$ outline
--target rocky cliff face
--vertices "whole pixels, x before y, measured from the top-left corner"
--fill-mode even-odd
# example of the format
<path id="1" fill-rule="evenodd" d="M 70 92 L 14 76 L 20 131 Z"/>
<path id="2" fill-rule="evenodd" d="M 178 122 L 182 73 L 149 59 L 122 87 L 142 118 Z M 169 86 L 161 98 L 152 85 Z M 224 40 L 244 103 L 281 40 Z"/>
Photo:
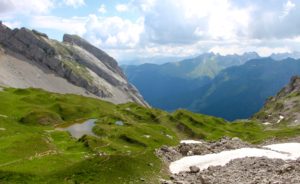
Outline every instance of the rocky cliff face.
<path id="1" fill-rule="evenodd" d="M 282 123 L 292 126 L 299 125 L 300 123 L 300 76 L 294 76 L 293 78 L 292 76 L 290 83 L 279 92 L 276 96 L 272 97 L 269 98 L 266 102 L 264 106 L 259 112 L 255 114 L 253 118 L 264 122 L 264 124 L 269 125 L 283 124 Z"/>
<path id="2" fill-rule="evenodd" d="M 49 83 L 49 75 L 55 75 L 57 80 L 64 80 L 65 85 L 71 86 L 65 89 L 62 84 L 57 86 L 53 83 L 50 91 L 66 93 L 73 93 L 97 97 L 116 103 L 135 102 L 147 106 L 147 104 L 143 99 L 135 87 L 130 84 L 115 60 L 103 51 L 97 48 L 78 36 L 74 35 L 64 35 L 63 42 L 49 39 L 47 35 L 34 30 L 30 30 L 25 28 L 11 30 L 0 22 L 0 45 L 2 48 L 2 52 L 0 60 L 4 60 L 1 64 L 2 69 L 9 75 L 13 73 L 22 74 L 23 78 L 16 78 L 16 81 L 0 79 L 0 84 L 5 86 L 20 87 L 36 87 L 50 90 L 43 79 L 47 78 Z M 26 77 L 35 73 L 40 75 L 41 81 L 33 81 Z M 28 72 L 24 72 L 18 65 L 17 60 L 26 65 Z M 9 68 L 5 69 L 6 64 Z M 13 63 L 8 61 L 14 60 Z M 40 70 L 44 71 L 41 74 Z M 8 71 L 14 71 L 9 73 Z M 7 61 L 5 66 L 5 61 Z"/>

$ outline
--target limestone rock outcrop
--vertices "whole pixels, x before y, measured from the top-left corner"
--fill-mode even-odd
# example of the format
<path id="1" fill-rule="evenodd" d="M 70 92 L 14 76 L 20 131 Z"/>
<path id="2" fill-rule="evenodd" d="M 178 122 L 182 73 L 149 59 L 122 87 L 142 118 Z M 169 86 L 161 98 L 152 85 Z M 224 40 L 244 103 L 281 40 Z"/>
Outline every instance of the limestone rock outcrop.
<path id="1" fill-rule="evenodd" d="M 119 66 L 116 60 L 98 48 L 94 46 L 78 36 L 65 34 L 63 38 L 63 42 L 56 41 L 48 38 L 46 34 L 34 30 L 30 30 L 26 28 L 16 29 L 11 29 L 0 23 L 0 47 L 2 51 L 0 61 L 3 60 L 0 64 L 3 70 L 9 75 L 13 72 L 8 73 L 9 70 L 23 75 L 22 79 L 16 77 L 15 81 L 0 79 L 0 85 L 15 87 L 33 87 L 42 88 L 49 90 L 44 84 L 43 78 L 48 78 L 48 75 L 53 75 L 66 83 L 76 90 L 65 90 L 62 84 L 57 86 L 53 85 L 50 90 L 56 92 L 81 94 L 81 95 L 97 97 L 115 103 L 135 102 L 144 106 L 148 106 L 136 88 L 129 83 Z M 12 60 L 26 62 L 26 69 L 31 72 L 26 73 L 13 62 L 8 62 Z M 35 73 L 41 75 L 41 81 L 32 81 L 28 76 Z M 44 71 L 44 73 L 38 72 L 35 68 Z M 5 70 L 8 64 L 10 68 Z M 7 63 L 4 62 L 6 59 Z"/>

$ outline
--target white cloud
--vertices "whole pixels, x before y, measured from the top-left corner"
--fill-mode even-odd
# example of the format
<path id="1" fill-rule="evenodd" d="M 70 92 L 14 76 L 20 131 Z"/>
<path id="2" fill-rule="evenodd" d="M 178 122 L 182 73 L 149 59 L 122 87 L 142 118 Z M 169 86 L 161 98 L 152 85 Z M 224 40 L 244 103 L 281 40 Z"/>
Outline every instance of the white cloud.
<path id="1" fill-rule="evenodd" d="M 287 16 L 292 9 L 296 6 L 294 3 L 289 0 L 285 3 L 287 4 L 284 4 L 283 13 L 282 17 L 283 17 Z"/>
<path id="2" fill-rule="evenodd" d="M 142 44 L 137 52 L 147 55 L 176 55 L 185 56 L 189 54 L 193 55 L 201 52 L 212 51 L 224 54 L 242 53 L 252 51 L 256 51 L 263 56 L 273 53 L 291 52 L 300 48 L 295 41 L 285 39 L 300 38 L 300 27 L 300 1 L 282 0 L 275 1 L 271 0 L 261 1 L 253 1 L 247 0 L 243 1 L 223 0 L 212 0 L 208 1 L 190 0 L 179 0 L 175 1 L 169 0 L 162 1 L 152 0 L 134 0 L 131 5 L 135 5 L 143 13 L 145 20 L 144 31 L 141 35 L 140 40 Z"/>
<path id="3" fill-rule="evenodd" d="M 150 42 L 164 44 L 190 44 L 205 39 L 232 39 L 237 37 L 247 35 L 246 30 L 250 21 L 250 15 L 252 11 L 252 7 L 237 8 L 228 0 L 212 0 L 208 1 L 190 0 L 177 0 L 176 2 L 171 0 L 166 0 L 164 1 L 146 1 L 147 3 L 143 5 L 141 9 L 145 15 L 145 29 Z"/>
<path id="4" fill-rule="evenodd" d="M 107 12 L 106 7 L 104 4 L 101 4 L 98 10 L 98 12 L 103 13 L 101 14 L 105 14 Z"/>
<path id="5" fill-rule="evenodd" d="M 0 14 L 12 14 L 10 15 L 17 14 L 41 14 L 48 13 L 50 9 L 54 8 L 54 0 L 42 0 L 44 1 L 36 0 L 26 0 L 26 2 L 18 0 L 1 0 L 0 3 Z"/>
<path id="6" fill-rule="evenodd" d="M 152 7 L 156 4 L 157 0 L 132 0 L 131 3 L 133 5 L 139 8 L 141 11 L 145 12 L 152 11 L 150 10 L 154 8 Z"/>
<path id="7" fill-rule="evenodd" d="M 144 22 L 143 18 L 140 18 L 135 21 L 132 21 L 118 17 L 103 17 L 92 14 L 86 17 L 74 17 L 66 19 L 66 18 L 51 16 L 34 16 L 30 22 L 30 25 L 36 29 L 45 29 L 56 30 L 65 33 L 76 34 L 85 38 L 95 45 L 103 47 L 107 49 L 118 49 L 135 48 L 140 42 L 141 33 L 144 31 Z"/>
<path id="8" fill-rule="evenodd" d="M 129 8 L 127 4 L 117 4 L 116 7 L 115 7 L 118 12 L 125 12 L 129 10 Z"/>
<path id="9" fill-rule="evenodd" d="M 286 2 L 278 5 L 281 5 L 271 9 L 265 9 L 265 7 L 259 9 L 252 14 L 249 32 L 250 37 L 255 38 L 261 39 L 268 38 L 266 39 L 280 38 L 280 39 L 296 37 L 300 35 L 299 24 L 300 26 L 300 1 L 292 1 L 288 0 L 283 2 Z M 274 2 L 274 1 L 268 3 Z"/>
<path id="10" fill-rule="evenodd" d="M 234 45 L 230 46 L 216 46 L 210 49 L 209 52 L 218 53 L 222 55 L 240 54 L 245 53 L 243 52 L 247 52 L 247 50 L 246 49 L 241 47 L 238 45 Z"/>
<path id="11" fill-rule="evenodd" d="M 12 29 L 20 27 L 21 23 L 18 21 L 11 22 L 9 21 L 4 21 L 3 24 Z"/>
<path id="12" fill-rule="evenodd" d="M 32 27 L 36 28 L 37 29 L 43 28 L 44 29 L 57 30 L 62 32 L 63 33 L 76 34 L 82 36 L 86 31 L 85 24 L 87 20 L 87 18 L 83 17 L 75 17 L 68 19 L 63 18 L 59 17 L 51 16 L 36 16 L 34 17 L 33 17 L 30 23 Z"/>
<path id="13" fill-rule="evenodd" d="M 116 55 L 134 55 L 139 57 L 160 56 L 185 56 L 194 55 L 203 52 L 211 51 L 223 54 L 232 54 L 236 53 L 241 54 L 245 52 L 255 51 L 264 56 L 274 53 L 290 52 L 299 49 L 295 40 L 292 41 L 282 40 L 282 38 L 291 38 L 291 34 L 300 36 L 300 31 L 294 23 L 300 21 L 300 11 L 296 11 L 299 6 L 293 1 L 280 0 L 276 3 L 271 0 L 264 2 L 245 1 L 239 4 L 235 1 L 229 0 L 212 0 L 208 1 L 188 0 L 179 0 L 175 1 L 169 0 L 162 1 L 152 0 L 132 0 L 127 6 L 138 8 L 144 18 L 143 24 L 137 26 L 144 29 L 135 29 L 138 34 L 132 35 L 130 40 L 136 40 L 132 42 L 121 41 L 120 33 L 108 34 L 114 26 L 109 25 L 105 33 L 98 33 L 95 30 L 92 38 L 97 40 L 97 44 L 103 47 L 108 46 L 107 49 Z M 284 13 L 285 17 L 280 21 L 280 17 Z M 269 39 L 279 37 L 276 41 Z M 286 25 L 292 29 L 287 31 Z M 101 25 L 96 30 L 101 31 Z M 281 24 L 282 28 L 275 24 Z M 275 6 L 270 6 L 271 2 Z M 136 24 L 132 22 L 131 26 Z M 120 28 L 118 32 L 122 32 Z"/>
<path id="14" fill-rule="evenodd" d="M 273 53 L 290 53 L 292 52 L 290 48 L 286 47 L 276 47 L 274 48 L 268 47 L 264 46 L 266 47 L 258 47 L 256 50 L 257 53 L 259 53 L 259 55 L 264 56 L 269 56 Z"/>
<path id="15" fill-rule="evenodd" d="M 270 0 L 258 1 L 244 0 L 240 1 L 228 0 L 166 0 L 162 1 L 154 0 L 129 0 L 128 3 L 111 4 L 107 2 L 107 6 L 113 5 L 116 11 L 108 12 L 105 4 L 101 4 L 98 10 L 98 15 L 93 14 L 82 17 L 56 17 L 51 10 L 57 7 L 67 9 L 66 5 L 76 8 L 85 5 L 89 6 L 91 1 L 79 0 L 64 0 L 60 2 L 56 0 L 26 0 L 26 2 L 18 0 L 0 0 L 0 13 L 2 21 L 11 28 L 25 26 L 37 29 L 48 29 L 56 32 L 77 34 L 85 38 L 92 43 L 111 53 L 116 57 L 129 56 L 145 57 L 154 56 L 187 56 L 209 51 L 225 54 L 241 53 L 251 51 L 256 51 L 263 55 L 267 55 L 273 52 L 286 52 L 300 50 L 300 0 Z M 114 16 L 113 12 L 122 16 Z"/>
<path id="16" fill-rule="evenodd" d="M 140 39 L 140 35 L 143 31 L 144 27 L 143 26 L 143 19 L 139 19 L 134 22 L 118 17 L 98 17 L 95 15 L 90 15 L 86 24 L 86 34 L 84 35 L 87 39 L 95 42 L 100 46 L 108 48 L 133 48 L 139 43 Z"/>
<path id="17" fill-rule="evenodd" d="M 70 6 L 74 8 L 77 8 L 85 5 L 85 0 L 64 0 L 64 3 L 68 6 Z"/>

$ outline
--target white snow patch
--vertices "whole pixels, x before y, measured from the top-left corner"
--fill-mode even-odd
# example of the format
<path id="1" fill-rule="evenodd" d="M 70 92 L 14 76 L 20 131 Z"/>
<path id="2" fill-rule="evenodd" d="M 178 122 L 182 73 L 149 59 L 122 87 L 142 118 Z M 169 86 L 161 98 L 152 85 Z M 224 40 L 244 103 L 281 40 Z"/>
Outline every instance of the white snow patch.
<path id="1" fill-rule="evenodd" d="M 284 116 L 280 115 L 278 121 L 275 123 L 280 123 L 284 118 Z"/>
<path id="2" fill-rule="evenodd" d="M 266 125 L 270 125 L 272 123 L 268 122 L 266 122 L 262 124 Z"/>
<path id="3" fill-rule="evenodd" d="M 281 144 L 276 144 L 264 146 L 266 148 L 268 148 L 274 151 L 285 153 L 292 157 L 296 158 L 296 160 L 299 156 L 300 158 L 300 143 L 285 143 Z"/>
<path id="4" fill-rule="evenodd" d="M 283 144 L 277 144 L 265 146 L 267 149 L 261 148 L 244 148 L 233 150 L 227 151 L 223 151 L 219 153 L 215 153 L 211 154 L 196 156 L 188 156 L 176 161 L 171 163 L 169 167 L 170 171 L 175 174 L 184 171 L 189 171 L 189 166 L 198 166 L 201 170 L 206 169 L 210 166 L 219 166 L 217 165 L 223 166 L 230 162 L 230 161 L 238 158 L 253 157 L 265 157 L 273 159 L 294 160 L 300 157 L 300 143 L 285 143 Z M 269 149 L 273 150 L 267 150 Z"/>
<path id="5" fill-rule="evenodd" d="M 202 142 L 201 141 L 191 140 L 181 140 L 180 143 L 183 144 L 202 144 Z"/>
<path id="6" fill-rule="evenodd" d="M 152 137 L 149 135 L 143 135 L 143 137 L 148 138 Z"/>

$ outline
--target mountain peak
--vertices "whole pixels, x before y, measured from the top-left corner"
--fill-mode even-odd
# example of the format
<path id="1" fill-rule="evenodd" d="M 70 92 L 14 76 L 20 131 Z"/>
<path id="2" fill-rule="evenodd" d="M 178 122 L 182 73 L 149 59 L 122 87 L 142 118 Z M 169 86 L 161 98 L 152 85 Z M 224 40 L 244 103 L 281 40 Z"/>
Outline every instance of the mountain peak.
<path id="1" fill-rule="evenodd" d="M 129 83 L 118 65 L 116 60 L 103 51 L 76 35 L 65 34 L 62 42 L 50 39 L 49 40 L 47 35 L 36 30 L 32 30 L 25 28 L 11 30 L 11 29 L 1 23 L 0 26 L 0 45 L 5 52 L 2 53 L 0 62 L 1 76 L 6 76 L 0 78 L 0 84 L 6 86 L 18 88 L 25 88 L 29 87 L 42 88 L 49 91 L 63 93 L 73 93 L 88 96 L 98 97 L 116 103 L 135 102 L 147 106 L 147 104 L 136 89 L 136 88 Z"/>
<path id="2" fill-rule="evenodd" d="M 72 44 L 76 44 L 82 42 L 88 43 L 86 40 L 75 34 L 64 34 L 63 37 L 63 42 L 69 43 Z"/>
<path id="3" fill-rule="evenodd" d="M 76 45 L 88 51 L 101 61 L 109 68 L 120 75 L 124 78 L 125 78 L 125 76 L 122 71 L 118 66 L 118 64 L 116 60 L 100 49 L 94 46 L 84 39 L 77 35 L 65 34 L 64 33 L 63 40 L 64 43 L 68 43 L 72 45 Z"/>
<path id="4" fill-rule="evenodd" d="M 249 56 L 256 57 L 260 57 L 258 53 L 256 52 L 246 52 L 242 55 L 245 56 Z"/>
<path id="5" fill-rule="evenodd" d="M 288 95 L 292 93 L 295 93 L 300 92 L 300 76 L 293 76 L 291 79 L 289 84 L 279 92 L 278 97 L 283 97 Z"/>
<path id="6" fill-rule="evenodd" d="M 300 76 L 296 76 L 292 77 L 288 85 L 287 85 L 275 96 L 268 99 L 263 108 L 259 112 L 254 115 L 254 119 L 257 119 L 262 121 L 266 124 L 272 124 L 274 125 L 282 123 L 286 123 L 291 126 L 298 125 L 300 124 L 300 115 L 299 110 L 300 96 Z"/>

